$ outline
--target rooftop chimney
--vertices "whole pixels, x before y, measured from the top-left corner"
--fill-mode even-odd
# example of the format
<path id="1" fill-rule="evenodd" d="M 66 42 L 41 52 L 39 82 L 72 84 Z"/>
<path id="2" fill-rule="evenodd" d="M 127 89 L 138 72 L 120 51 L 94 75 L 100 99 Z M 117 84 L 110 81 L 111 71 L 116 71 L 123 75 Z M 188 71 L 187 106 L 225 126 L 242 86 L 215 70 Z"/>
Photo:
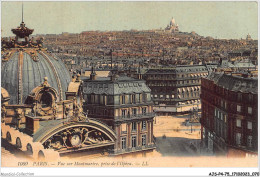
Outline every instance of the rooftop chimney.
<path id="1" fill-rule="evenodd" d="M 90 80 L 96 80 L 96 73 L 93 66 L 92 67 L 90 76 Z"/>

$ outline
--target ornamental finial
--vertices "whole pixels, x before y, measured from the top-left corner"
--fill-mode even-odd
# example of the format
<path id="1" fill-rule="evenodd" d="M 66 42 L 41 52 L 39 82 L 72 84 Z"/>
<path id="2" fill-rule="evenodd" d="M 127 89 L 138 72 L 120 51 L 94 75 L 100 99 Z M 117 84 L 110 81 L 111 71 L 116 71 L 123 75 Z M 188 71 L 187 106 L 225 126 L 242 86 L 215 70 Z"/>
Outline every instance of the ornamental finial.
<path id="1" fill-rule="evenodd" d="M 50 87 L 50 86 L 48 82 L 48 78 L 46 77 L 44 77 L 44 82 L 42 84 L 43 87 Z"/>

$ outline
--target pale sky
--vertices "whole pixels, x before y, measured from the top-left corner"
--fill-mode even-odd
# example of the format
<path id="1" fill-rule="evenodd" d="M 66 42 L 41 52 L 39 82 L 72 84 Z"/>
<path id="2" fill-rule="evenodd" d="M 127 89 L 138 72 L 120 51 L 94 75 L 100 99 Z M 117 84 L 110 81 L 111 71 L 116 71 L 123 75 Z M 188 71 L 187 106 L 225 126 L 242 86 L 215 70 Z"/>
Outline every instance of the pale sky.
<path id="1" fill-rule="evenodd" d="M 194 31 L 200 35 L 205 36 L 210 36 L 220 38 L 233 39 L 246 38 L 246 34 L 250 34 L 253 39 L 258 39 L 258 7 L 257 2 L 121 2 L 116 2 L 24 2 L 24 21 L 27 27 L 34 29 L 34 34 L 59 34 L 63 32 L 78 33 L 83 31 L 98 30 L 102 31 L 109 30 L 130 30 L 132 29 L 143 30 L 165 28 L 173 16 L 181 31 L 186 32 Z M 12 35 L 10 29 L 19 26 L 21 20 L 22 2 L 2 2 L 1 13 L 1 26 L 2 36 L 8 36 Z"/>

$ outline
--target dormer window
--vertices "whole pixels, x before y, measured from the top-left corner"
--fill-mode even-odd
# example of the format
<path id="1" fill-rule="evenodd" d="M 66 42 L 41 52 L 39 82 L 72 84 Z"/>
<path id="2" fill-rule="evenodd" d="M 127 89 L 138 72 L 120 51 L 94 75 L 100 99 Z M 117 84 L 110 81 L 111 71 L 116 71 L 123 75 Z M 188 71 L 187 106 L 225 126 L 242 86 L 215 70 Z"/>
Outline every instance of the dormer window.
<path id="1" fill-rule="evenodd" d="M 50 93 L 46 92 L 44 92 L 41 97 L 40 102 L 42 108 L 47 108 L 52 106 L 52 97 Z"/>

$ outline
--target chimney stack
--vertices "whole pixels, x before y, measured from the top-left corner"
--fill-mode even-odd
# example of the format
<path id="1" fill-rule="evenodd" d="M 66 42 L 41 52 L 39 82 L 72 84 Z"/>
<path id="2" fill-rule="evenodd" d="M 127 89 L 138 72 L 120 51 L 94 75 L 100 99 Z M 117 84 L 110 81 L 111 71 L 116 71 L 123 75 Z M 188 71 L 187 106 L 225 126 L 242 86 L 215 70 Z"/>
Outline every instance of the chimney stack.
<path id="1" fill-rule="evenodd" d="M 92 67 L 90 76 L 90 80 L 96 80 L 96 73 L 93 66 Z"/>

